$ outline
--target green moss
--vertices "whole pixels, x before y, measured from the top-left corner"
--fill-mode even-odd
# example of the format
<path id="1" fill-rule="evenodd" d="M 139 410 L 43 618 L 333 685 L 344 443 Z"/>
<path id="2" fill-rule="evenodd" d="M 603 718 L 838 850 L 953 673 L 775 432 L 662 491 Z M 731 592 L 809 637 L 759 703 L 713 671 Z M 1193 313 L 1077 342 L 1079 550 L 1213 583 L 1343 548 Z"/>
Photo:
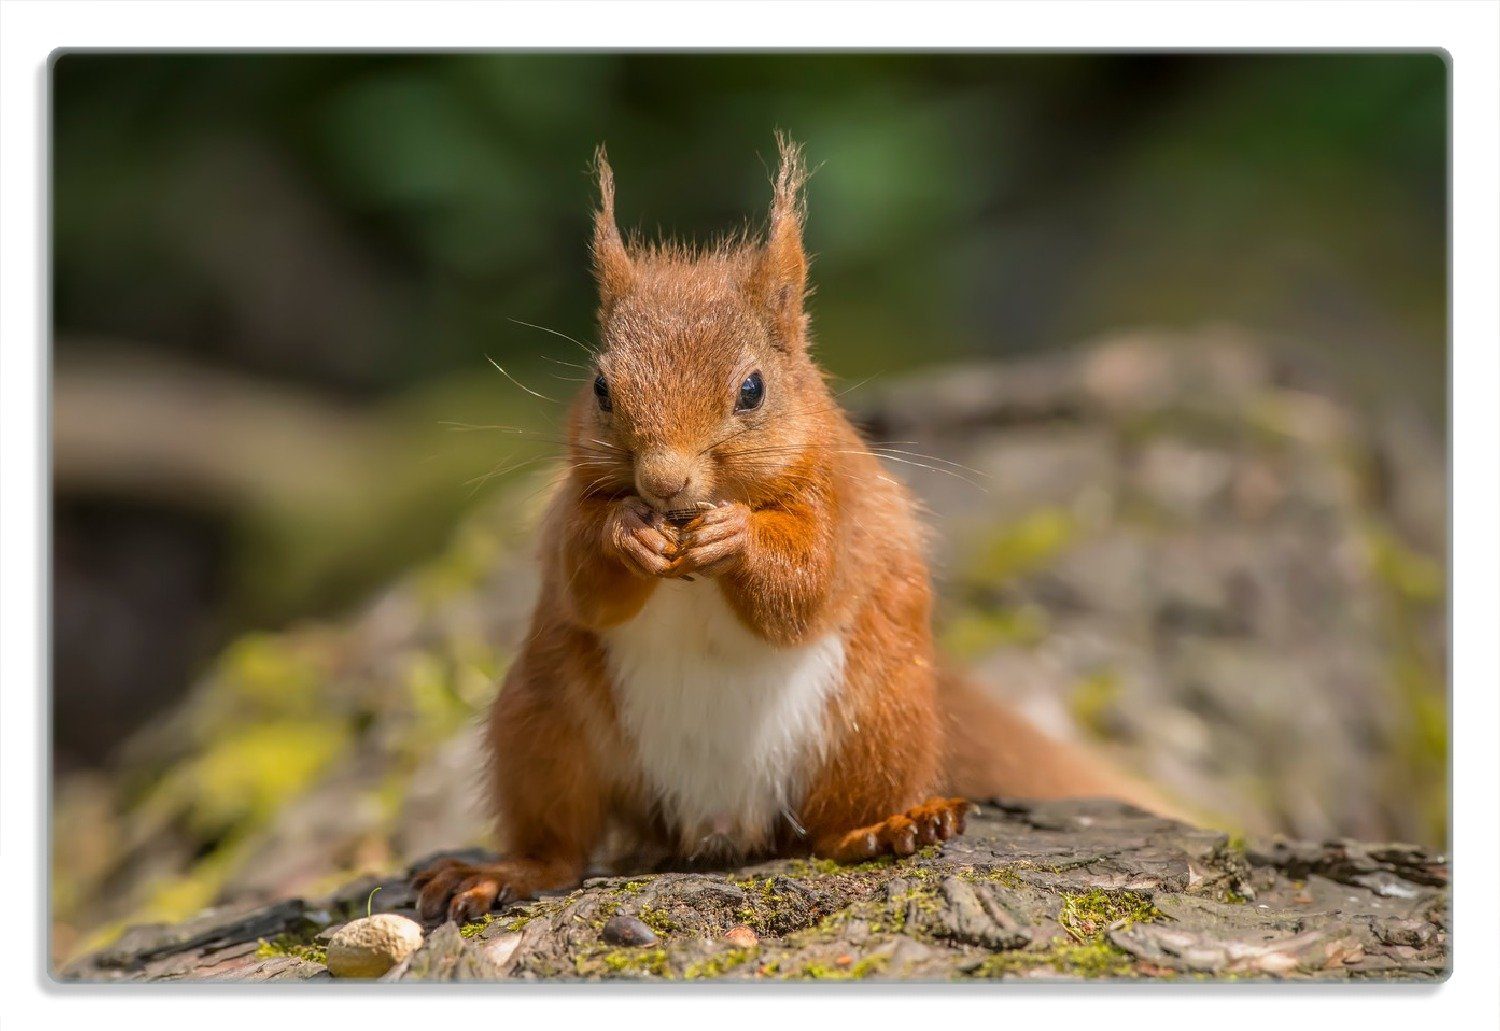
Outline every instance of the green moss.
<path id="1" fill-rule="evenodd" d="M 1043 948 L 998 952 L 988 957 L 971 972 L 971 977 L 996 978 L 1048 968 L 1060 974 L 1089 978 L 1130 976 L 1136 972 L 1133 957 L 1110 941 L 1107 933 L 1140 922 L 1152 922 L 1166 918 L 1150 899 L 1136 892 L 1093 889 L 1082 893 L 1061 893 L 1062 902 L 1058 919 L 1068 936 L 1057 936 Z"/>
<path id="2" fill-rule="evenodd" d="M 459 688 L 457 665 L 450 657 L 418 652 L 409 658 L 405 681 L 415 720 L 414 736 L 417 741 L 443 740 L 475 715 L 475 706 Z"/>
<path id="3" fill-rule="evenodd" d="M 808 963 L 790 976 L 814 980 L 861 980 L 877 974 L 883 970 L 889 961 L 886 955 L 871 955 L 844 965 L 818 962 Z"/>
<path id="4" fill-rule="evenodd" d="M 414 578 L 414 586 L 418 599 L 425 605 L 434 607 L 473 591 L 481 585 L 485 576 L 492 570 L 502 542 L 492 528 L 477 521 L 470 521 L 460 526 L 447 547 L 440 556 L 424 564 Z"/>
<path id="5" fill-rule="evenodd" d="M 640 909 L 639 919 L 659 935 L 666 936 L 677 930 L 677 926 L 666 910 L 656 907 L 645 906 Z"/>
<path id="6" fill-rule="evenodd" d="M 1010 645 L 1028 647 L 1037 644 L 1046 636 L 1048 624 L 1046 611 L 1035 604 L 960 612 L 946 620 L 940 636 L 940 650 L 959 659 L 973 659 L 998 647 Z"/>
<path id="7" fill-rule="evenodd" d="M 1134 969 L 1133 957 L 1107 940 L 1099 939 L 1077 944 L 1061 944 L 1056 947 L 1051 958 L 1052 966 L 1061 973 L 1088 978 L 1128 976 Z"/>
<path id="8" fill-rule="evenodd" d="M 830 940 L 842 934 L 850 921 L 856 918 L 856 906 L 849 906 L 824 916 L 816 924 L 793 933 L 791 940 L 797 944 L 804 944 Z"/>
<path id="9" fill-rule="evenodd" d="M 1420 835 L 1430 842 L 1446 842 L 1447 832 L 1449 741 L 1445 662 L 1422 631 L 1431 608 L 1441 602 L 1445 585 L 1442 567 L 1435 561 L 1408 549 L 1388 528 L 1373 523 L 1365 528 L 1366 556 L 1372 576 L 1385 587 L 1384 628 L 1389 647 L 1388 657 L 1389 679 L 1401 714 L 1388 772 L 1387 794 L 1411 808 L 1413 798 L 1423 824 Z"/>
<path id="10" fill-rule="evenodd" d="M 1058 505 L 1038 509 L 999 530 L 981 546 L 979 555 L 970 567 L 970 576 L 981 582 L 992 584 L 1006 581 L 1045 566 L 1075 542 L 1078 531 L 1077 520 L 1070 511 Z"/>
<path id="11" fill-rule="evenodd" d="M 898 864 L 900 860 L 890 855 L 882 855 L 861 862 L 842 866 L 841 871 L 848 873 L 874 873 L 886 871 Z"/>
<path id="12" fill-rule="evenodd" d="M 904 898 L 899 900 L 891 900 L 891 903 L 868 921 L 872 934 L 898 934 L 907 931 L 907 910 Z"/>
<path id="13" fill-rule="evenodd" d="M 942 907 L 939 893 L 932 885 L 918 884 L 891 900 L 893 904 L 899 904 L 902 922 L 904 925 L 906 913 L 915 905 L 916 910 L 925 913 L 934 913 L 940 911 Z"/>
<path id="14" fill-rule="evenodd" d="M 892 861 L 887 857 L 882 861 L 843 866 L 825 859 L 791 860 L 783 864 L 788 876 L 799 875 L 816 886 L 850 900 L 844 907 L 814 922 L 806 907 L 804 894 L 794 891 L 784 894 L 777 888 L 777 877 L 734 878 L 730 881 L 745 893 L 745 901 L 733 912 L 737 920 L 763 936 L 791 936 L 804 943 L 813 944 L 828 940 L 852 919 L 866 920 L 876 932 L 889 926 L 896 917 L 891 913 L 882 889 Z"/>
<path id="15" fill-rule="evenodd" d="M 990 880 L 1012 889 L 1018 889 L 1023 887 L 1025 883 L 1014 868 L 1007 867 L 997 867 L 985 871 L 982 876 L 986 879 Z"/>
<path id="16" fill-rule="evenodd" d="M 1364 531 L 1369 564 L 1375 576 L 1405 600 L 1423 605 L 1435 605 L 1441 601 L 1444 593 L 1445 579 L 1444 571 L 1440 563 L 1407 547 L 1393 532 L 1381 526 L 1371 526 Z"/>
<path id="17" fill-rule="evenodd" d="M 605 900 L 594 907 L 590 920 L 590 926 L 600 932 L 609 919 L 619 913 L 622 904 L 617 900 Z"/>
<path id="18" fill-rule="evenodd" d="M 327 962 L 326 947 L 314 944 L 291 935 L 283 935 L 269 941 L 260 938 L 256 954 L 257 958 L 266 959 L 284 957 L 293 957 L 308 962 L 326 966 Z"/>
<path id="19" fill-rule="evenodd" d="M 384 775 L 375 790 L 369 795 L 388 825 L 394 823 L 402 811 L 411 782 L 411 772 L 404 768 L 390 770 Z"/>
<path id="20" fill-rule="evenodd" d="M 1398 636 L 1391 662 L 1391 676 L 1406 718 L 1401 721 L 1394 789 L 1406 796 L 1415 796 L 1430 842 L 1446 841 L 1447 821 L 1448 718 L 1440 660 L 1430 656 L 1414 632 L 1405 637 Z"/>
<path id="21" fill-rule="evenodd" d="M 834 860 L 818 857 L 800 858 L 789 860 L 786 864 L 787 874 L 794 877 L 807 877 L 831 875 L 842 872 L 846 869 Z"/>
<path id="22" fill-rule="evenodd" d="M 1111 717 L 1121 697 L 1120 679 L 1114 672 L 1105 670 L 1094 673 L 1079 681 L 1070 692 L 1068 702 L 1070 712 L 1075 722 L 1086 732 L 1096 737 L 1108 737 L 1111 727 Z"/>
<path id="23" fill-rule="evenodd" d="M 1047 968 L 1064 975 L 1090 978 L 1131 976 L 1135 971 L 1132 956 L 1103 938 L 1079 943 L 1058 935 L 1043 950 L 1005 951 L 992 954 L 971 971 L 969 976 L 981 978 L 1000 978 Z"/>
<path id="24" fill-rule="evenodd" d="M 717 953 L 700 961 L 688 965 L 683 972 L 683 979 L 718 978 L 745 964 L 757 953 L 758 949 L 744 948 L 736 948 Z"/>
<path id="25" fill-rule="evenodd" d="M 942 907 L 937 887 L 941 876 L 937 872 L 924 867 L 901 871 L 900 875 L 908 881 L 907 889 L 895 895 L 886 895 L 886 877 L 872 877 L 869 873 L 845 875 L 864 881 L 870 895 L 852 900 L 842 908 L 824 917 L 813 926 L 794 931 L 789 936 L 789 941 L 800 947 L 830 942 L 847 934 L 849 925 L 856 921 L 862 922 L 872 936 L 905 933 L 917 937 L 924 936 L 920 928 L 907 927 L 908 911 L 914 907 L 921 912 L 934 912 Z M 859 889 L 847 880 L 838 889 L 843 893 Z"/>
<path id="26" fill-rule="evenodd" d="M 143 904 L 126 923 L 147 922 L 177 922 L 194 915 L 211 905 L 225 882 L 244 856 L 241 836 L 232 835 L 221 842 L 180 876 L 166 879 L 156 884 Z"/>
<path id="27" fill-rule="evenodd" d="M 491 919 L 503 919 L 505 930 L 510 933 L 516 933 L 522 931 L 534 920 L 554 915 L 569 903 L 565 897 L 534 901 L 503 918 L 488 914 Z"/>
<path id="28" fill-rule="evenodd" d="M 745 893 L 748 901 L 735 912 L 738 919 L 759 934 L 773 933 L 780 934 L 796 928 L 805 926 L 806 920 L 798 899 L 788 899 L 775 889 L 775 877 L 741 878 L 730 881 Z"/>
<path id="29" fill-rule="evenodd" d="M 1150 899 L 1134 891 L 1108 891 L 1101 889 L 1092 889 L 1083 893 L 1062 893 L 1062 904 L 1058 919 L 1063 928 L 1077 941 L 1082 943 L 1097 939 L 1107 930 L 1163 919 L 1163 915 Z"/>
<path id="30" fill-rule="evenodd" d="M 297 715 L 315 711 L 319 702 L 319 687 L 327 674 L 321 648 L 315 647 L 316 638 L 249 632 L 232 642 L 221 655 L 216 664 L 215 677 L 221 686 L 221 697 L 226 705 L 233 706 L 240 717 L 271 717 Z"/>
<path id="31" fill-rule="evenodd" d="M 967 976 L 982 979 L 999 979 L 1022 972 L 1035 969 L 1046 964 L 1046 956 L 1032 952 L 1016 952 L 1008 951 L 993 953 L 967 972 Z"/>
<path id="32" fill-rule="evenodd" d="M 575 961 L 575 968 L 579 976 L 590 977 L 652 976 L 665 977 L 669 972 L 668 958 L 665 948 L 654 948 L 621 947 L 591 950 L 580 954 Z"/>
<path id="33" fill-rule="evenodd" d="M 486 914 L 479 920 L 467 923 L 460 927 L 460 934 L 465 938 L 471 938 L 477 936 L 490 926 L 494 921 L 494 917 L 490 914 Z"/>
<path id="34" fill-rule="evenodd" d="M 194 833 L 206 839 L 220 838 L 227 833 L 262 825 L 303 789 L 348 745 L 346 727 L 333 720 L 266 721 L 230 731 L 191 760 L 176 767 L 145 802 L 144 807 L 181 811 Z"/>

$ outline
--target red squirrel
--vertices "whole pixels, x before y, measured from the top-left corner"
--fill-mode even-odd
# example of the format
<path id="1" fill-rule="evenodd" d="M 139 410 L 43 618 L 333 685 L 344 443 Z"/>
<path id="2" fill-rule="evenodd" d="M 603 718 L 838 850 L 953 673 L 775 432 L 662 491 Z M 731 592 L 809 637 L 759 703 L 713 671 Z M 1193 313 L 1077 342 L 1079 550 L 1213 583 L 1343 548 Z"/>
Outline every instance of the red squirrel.
<path id="1" fill-rule="evenodd" d="M 905 854 L 963 831 L 968 797 L 1114 795 L 1162 807 L 1090 756 L 1056 742 L 938 667 L 934 654 L 930 576 L 912 498 L 868 448 L 837 402 L 809 351 L 803 193 L 806 175 L 799 146 L 784 138 L 765 238 L 732 238 L 701 250 L 673 242 L 626 244 L 615 223 L 613 174 L 601 147 L 591 259 L 599 293 L 597 365 L 568 412 L 568 474 L 543 521 L 541 593 L 524 643 L 493 703 L 486 737 L 493 808 L 509 858 L 489 865 L 439 860 L 414 877 L 423 918 L 474 919 L 499 903 L 577 884 L 613 829 L 669 858 L 721 860 L 808 853 L 842 862 Z"/>

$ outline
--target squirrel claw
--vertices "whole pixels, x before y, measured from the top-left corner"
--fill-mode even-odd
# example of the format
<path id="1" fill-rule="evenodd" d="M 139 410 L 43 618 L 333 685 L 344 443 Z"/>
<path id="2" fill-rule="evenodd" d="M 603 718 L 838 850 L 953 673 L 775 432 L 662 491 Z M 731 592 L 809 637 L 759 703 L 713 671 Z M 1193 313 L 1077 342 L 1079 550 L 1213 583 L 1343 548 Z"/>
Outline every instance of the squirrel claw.
<path id="1" fill-rule="evenodd" d="M 919 847 L 939 843 L 963 832 L 970 804 L 966 799 L 933 797 L 921 804 L 878 823 L 848 832 L 818 852 L 841 863 L 859 862 L 884 854 L 900 857 L 913 854 Z"/>
<path id="2" fill-rule="evenodd" d="M 509 900 L 514 894 L 501 866 L 472 864 L 452 859 L 443 859 L 435 862 L 412 876 L 411 883 L 418 893 L 417 910 L 422 920 L 429 923 L 438 921 L 445 916 L 457 923 L 463 924 L 480 918 L 495 906 Z"/>

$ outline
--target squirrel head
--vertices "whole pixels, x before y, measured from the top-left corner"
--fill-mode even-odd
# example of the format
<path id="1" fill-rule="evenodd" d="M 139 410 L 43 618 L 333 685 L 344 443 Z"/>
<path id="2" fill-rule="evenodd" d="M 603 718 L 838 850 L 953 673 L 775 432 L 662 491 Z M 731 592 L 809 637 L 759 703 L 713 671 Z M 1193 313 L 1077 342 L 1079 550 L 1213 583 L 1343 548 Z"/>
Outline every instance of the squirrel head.
<path id="1" fill-rule="evenodd" d="M 614 219 L 614 177 L 602 147 L 595 154 L 600 200 L 594 221 L 592 259 L 599 292 L 599 344 L 592 376 L 571 410 L 572 462 L 588 491 L 609 494 L 634 493 L 671 518 L 685 516 L 702 504 L 734 499 L 748 503 L 774 496 L 796 478 L 831 404 L 821 373 L 809 355 L 806 312 L 807 263 L 802 240 L 806 172 L 799 145 L 779 135 L 780 158 L 767 227 L 762 237 L 735 236 L 702 249 L 671 241 L 645 243 L 623 238 Z"/>

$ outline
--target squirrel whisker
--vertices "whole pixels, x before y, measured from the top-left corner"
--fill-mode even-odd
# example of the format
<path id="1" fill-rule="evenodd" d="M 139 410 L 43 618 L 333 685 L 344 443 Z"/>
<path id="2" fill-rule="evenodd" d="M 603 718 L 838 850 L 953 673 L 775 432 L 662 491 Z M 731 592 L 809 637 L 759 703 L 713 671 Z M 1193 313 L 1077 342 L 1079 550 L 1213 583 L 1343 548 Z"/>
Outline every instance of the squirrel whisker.
<path id="1" fill-rule="evenodd" d="M 486 360 L 505 377 L 527 394 L 552 403 L 560 403 L 555 399 L 542 394 L 524 385 L 490 356 L 486 355 Z"/>
<path id="2" fill-rule="evenodd" d="M 507 317 L 510 322 L 547 333 L 573 343 L 592 355 L 597 355 L 597 350 L 569 335 L 557 330 L 540 325 L 527 322 L 523 320 Z"/>

